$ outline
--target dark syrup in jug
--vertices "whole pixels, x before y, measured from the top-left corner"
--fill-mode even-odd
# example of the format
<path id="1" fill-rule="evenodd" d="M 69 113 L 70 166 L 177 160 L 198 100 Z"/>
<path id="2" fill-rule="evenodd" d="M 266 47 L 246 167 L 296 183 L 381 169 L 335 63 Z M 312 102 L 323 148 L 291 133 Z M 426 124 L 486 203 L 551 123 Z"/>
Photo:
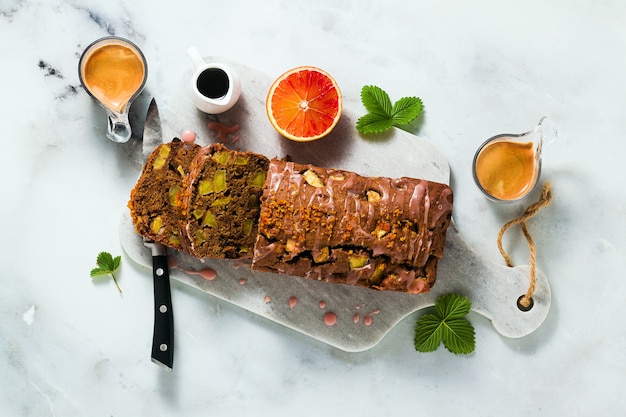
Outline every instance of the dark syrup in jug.
<path id="1" fill-rule="evenodd" d="M 225 96 L 229 89 L 229 79 L 226 72 L 218 68 L 209 68 L 202 72 L 199 76 L 196 84 L 199 92 L 206 97 L 213 99 L 217 99 Z"/>

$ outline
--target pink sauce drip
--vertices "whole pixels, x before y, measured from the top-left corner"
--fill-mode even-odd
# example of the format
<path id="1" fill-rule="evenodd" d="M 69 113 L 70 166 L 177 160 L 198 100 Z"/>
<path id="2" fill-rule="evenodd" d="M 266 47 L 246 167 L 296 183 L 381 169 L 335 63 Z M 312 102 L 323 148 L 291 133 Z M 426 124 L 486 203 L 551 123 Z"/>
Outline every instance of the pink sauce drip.
<path id="1" fill-rule="evenodd" d="M 170 269 L 179 269 L 184 272 L 190 275 L 197 275 L 209 281 L 213 280 L 218 276 L 215 270 L 208 268 L 200 270 L 194 270 L 179 268 L 177 261 L 172 257 L 168 257 L 168 265 Z"/>
<path id="2" fill-rule="evenodd" d="M 189 143 L 193 143 L 196 139 L 196 134 L 193 130 L 187 129 L 182 132 L 181 137 L 183 141 L 184 142 Z"/>
<path id="3" fill-rule="evenodd" d="M 333 326 L 335 325 L 337 321 L 337 317 L 335 313 L 331 312 L 327 312 L 324 316 L 324 323 L 328 326 Z"/>
<path id="4" fill-rule="evenodd" d="M 191 275 L 197 275 L 209 281 L 210 281 L 214 280 L 217 276 L 217 272 L 212 269 L 208 268 L 207 269 L 197 270 L 199 271 L 192 270 L 180 269 L 184 272 Z"/>
<path id="5" fill-rule="evenodd" d="M 360 316 L 357 312 L 356 315 L 355 313 L 353 317 L 353 321 L 356 325 L 360 320 Z"/>
<path id="6" fill-rule="evenodd" d="M 272 300 L 270 296 L 268 295 L 264 297 L 264 302 L 266 303 L 270 303 Z"/>
<path id="7" fill-rule="evenodd" d="M 241 285 L 245 285 L 247 283 L 247 279 L 245 278 L 240 278 L 239 280 L 239 284 Z"/>
<path id="8" fill-rule="evenodd" d="M 230 141 L 231 145 L 239 141 L 239 136 L 234 135 L 239 129 L 239 124 L 234 125 L 232 126 L 228 126 L 222 123 L 218 122 L 210 122 L 207 127 L 212 130 L 217 131 L 217 138 L 221 143 L 225 143 L 229 142 L 228 136 L 231 135 Z"/>
<path id="9" fill-rule="evenodd" d="M 324 309 L 326 307 L 327 303 L 323 300 L 322 299 L 319 303 L 319 307 L 322 309 Z"/>
<path id="10" fill-rule="evenodd" d="M 298 299 L 294 296 L 293 296 L 289 299 L 288 304 L 291 309 L 295 309 L 294 308 L 298 302 Z"/>
<path id="11" fill-rule="evenodd" d="M 364 318 L 364 322 L 365 326 L 370 326 L 372 323 L 372 318 L 371 314 L 367 314 Z"/>

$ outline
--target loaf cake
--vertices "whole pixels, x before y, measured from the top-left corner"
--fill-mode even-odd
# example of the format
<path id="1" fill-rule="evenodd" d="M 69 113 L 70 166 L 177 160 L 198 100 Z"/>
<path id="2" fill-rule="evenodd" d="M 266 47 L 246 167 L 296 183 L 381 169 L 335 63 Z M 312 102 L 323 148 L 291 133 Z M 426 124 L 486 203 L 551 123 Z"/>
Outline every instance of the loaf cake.
<path id="1" fill-rule="evenodd" d="M 427 292 L 435 282 L 437 263 L 444 251 L 447 228 L 450 224 L 453 201 L 452 189 L 447 185 L 418 179 L 406 178 L 363 177 L 353 172 L 324 168 L 272 159 L 261 199 L 259 227 L 252 265 L 253 269 L 304 277 L 322 281 L 362 286 L 376 289 L 420 293 Z"/>
<path id="2" fill-rule="evenodd" d="M 324 168 L 269 158 L 255 153 L 230 150 L 220 143 L 204 147 L 174 139 L 171 143 L 161 145 L 154 150 L 145 165 L 128 204 L 135 229 L 139 235 L 198 258 L 252 259 L 252 269 L 296 276 L 328 282 L 361 286 L 374 289 L 419 293 L 428 292 L 436 280 L 437 264 L 445 248 L 446 232 L 451 220 L 453 197 L 451 188 L 444 184 L 409 178 L 366 177 L 350 171 Z"/>
<path id="3" fill-rule="evenodd" d="M 260 198 L 265 180 L 269 162 L 265 156 L 254 153 L 230 150 L 221 144 L 214 144 L 201 149 L 190 164 L 189 173 L 186 177 L 180 197 L 180 203 L 183 208 L 184 228 L 189 246 L 184 248 L 187 253 L 199 258 L 251 258 L 256 239 L 259 214 Z"/>
<path id="4" fill-rule="evenodd" d="M 183 187 L 183 179 L 188 173 L 189 166 L 201 148 L 198 144 L 184 142 L 176 138 L 169 143 L 160 145 L 152 152 L 144 166 L 139 179 L 132 190 L 128 204 L 136 232 L 140 235 L 158 243 L 180 250 L 187 246 L 181 224 L 185 220 L 179 198 L 179 194 Z"/>

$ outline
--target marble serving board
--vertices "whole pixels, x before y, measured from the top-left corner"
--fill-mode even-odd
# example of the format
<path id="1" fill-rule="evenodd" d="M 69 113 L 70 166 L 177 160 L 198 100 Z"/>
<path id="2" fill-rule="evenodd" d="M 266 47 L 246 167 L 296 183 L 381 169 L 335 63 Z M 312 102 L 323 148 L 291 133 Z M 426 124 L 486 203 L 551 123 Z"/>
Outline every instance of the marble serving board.
<path id="1" fill-rule="evenodd" d="M 514 338 L 525 336 L 537 329 L 547 316 L 551 301 L 550 287 L 544 274 L 537 270 L 537 288 L 533 297 L 534 307 L 526 313 L 517 308 L 517 299 L 526 292 L 529 280 L 529 268 L 525 266 L 510 268 L 487 261 L 466 245 L 453 223 L 448 230 L 446 251 L 439 264 L 437 281 L 430 293 L 416 295 L 319 282 L 298 277 L 253 271 L 247 262 L 230 260 L 196 259 L 175 251 L 168 251 L 172 267 L 169 275 L 176 280 L 345 351 L 363 351 L 375 346 L 397 323 L 413 312 L 433 305 L 440 295 L 454 293 L 468 296 L 472 302 L 472 310 L 490 319 L 498 332 L 504 336 Z M 355 111 L 344 107 L 342 118 L 329 136 L 311 143 L 297 143 L 281 137 L 269 123 L 265 111 L 265 96 L 274 78 L 239 63 L 227 61 L 238 73 L 242 83 L 242 95 L 236 106 L 222 115 L 207 115 L 196 110 L 189 96 L 189 80 L 193 72 L 192 67 L 182 76 L 178 94 L 167 100 L 158 98 L 165 140 L 180 136 L 183 130 L 192 128 L 197 134 L 197 143 L 202 145 L 225 140 L 228 147 L 261 153 L 271 158 L 289 156 L 293 161 L 354 171 L 362 175 L 396 177 L 406 176 L 449 184 L 450 170 L 445 156 L 429 141 L 396 128 L 387 133 L 373 136 L 358 134 L 354 126 L 358 117 Z M 146 278 L 151 277 L 151 254 L 135 231 L 127 212 L 121 220 L 120 235 L 123 248 L 129 257 L 146 268 Z M 210 122 L 218 122 L 230 127 L 239 126 L 235 132 L 219 139 L 218 132 L 209 128 Z M 139 153 L 134 162 L 142 162 Z"/>

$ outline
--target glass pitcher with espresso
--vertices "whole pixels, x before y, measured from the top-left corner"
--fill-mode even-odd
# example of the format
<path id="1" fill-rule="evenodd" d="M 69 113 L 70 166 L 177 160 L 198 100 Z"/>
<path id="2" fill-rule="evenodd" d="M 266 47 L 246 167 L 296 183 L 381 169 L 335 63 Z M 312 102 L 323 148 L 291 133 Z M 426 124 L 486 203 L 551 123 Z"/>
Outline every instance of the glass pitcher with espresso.
<path id="1" fill-rule="evenodd" d="M 88 46 L 82 55 L 79 62 L 79 78 L 84 88 L 107 112 L 108 122 L 107 137 L 115 142 L 123 143 L 128 141 L 132 134 L 128 118 L 128 112 L 131 104 L 144 88 L 147 78 L 147 64 L 144 56 L 140 49 L 131 41 L 115 36 L 100 38 Z"/>

